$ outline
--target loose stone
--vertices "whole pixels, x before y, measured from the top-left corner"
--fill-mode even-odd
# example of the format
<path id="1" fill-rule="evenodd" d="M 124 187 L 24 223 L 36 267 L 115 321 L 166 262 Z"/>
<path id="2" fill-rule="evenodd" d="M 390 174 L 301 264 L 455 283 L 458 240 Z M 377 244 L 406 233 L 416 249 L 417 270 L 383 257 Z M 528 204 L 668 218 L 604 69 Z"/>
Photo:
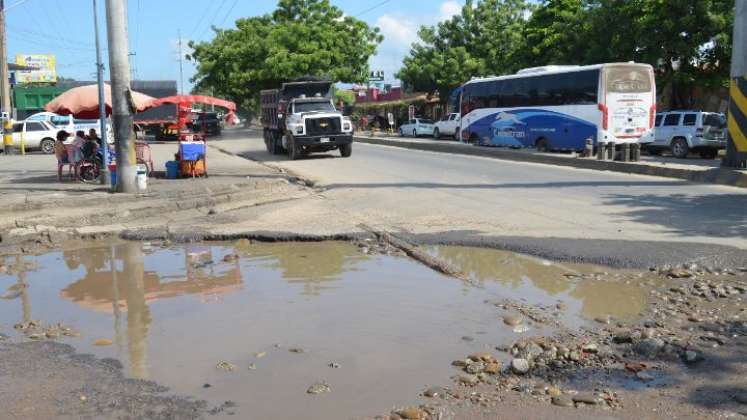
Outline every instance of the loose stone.
<path id="1" fill-rule="evenodd" d="M 574 407 L 574 403 L 573 399 L 569 396 L 565 395 L 558 395 L 560 396 L 553 397 L 552 400 L 552 404 L 556 406 L 563 407 Z"/>
<path id="2" fill-rule="evenodd" d="M 479 379 L 476 375 L 466 374 L 461 374 L 463 375 L 459 375 L 458 379 L 460 383 L 471 386 L 476 384 L 479 383 Z"/>
<path id="3" fill-rule="evenodd" d="M 523 318 L 519 315 L 510 315 L 504 317 L 503 320 L 505 324 L 511 326 L 515 326 L 519 325 L 523 322 Z"/>
<path id="4" fill-rule="evenodd" d="M 590 405 L 595 405 L 599 403 L 599 399 L 593 394 L 587 393 L 581 393 L 572 397 L 572 400 L 577 403 L 589 404 Z"/>
<path id="5" fill-rule="evenodd" d="M 313 394 L 315 395 L 323 393 L 327 393 L 331 392 L 331 387 L 325 382 L 317 382 L 309 387 L 307 390 L 308 395 L 309 394 Z"/>
<path id="6" fill-rule="evenodd" d="M 424 391 L 423 395 L 430 398 L 435 398 L 440 396 L 444 393 L 444 389 L 441 387 L 431 387 Z"/>
<path id="7" fill-rule="evenodd" d="M 518 358 L 512 360 L 511 364 L 511 368 L 514 373 L 521 375 L 528 373 L 530 368 L 529 365 L 529 361 L 525 359 Z"/>
<path id="8" fill-rule="evenodd" d="M 427 416 L 425 412 L 421 409 L 417 407 L 408 407 L 408 408 L 401 410 L 397 413 L 401 418 L 411 420 L 418 420 L 425 419 Z"/>

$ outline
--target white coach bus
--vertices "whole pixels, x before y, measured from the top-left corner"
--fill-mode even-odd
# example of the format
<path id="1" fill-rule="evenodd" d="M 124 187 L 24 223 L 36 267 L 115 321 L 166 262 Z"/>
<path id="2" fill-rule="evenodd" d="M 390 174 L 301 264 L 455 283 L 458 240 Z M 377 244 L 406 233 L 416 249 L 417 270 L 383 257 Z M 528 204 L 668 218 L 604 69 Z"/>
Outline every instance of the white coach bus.
<path id="1" fill-rule="evenodd" d="M 654 139 L 654 123 L 656 111 L 656 92 L 653 68 L 649 65 L 629 62 L 579 66 L 551 66 L 526 69 L 512 75 L 471 80 L 463 86 L 460 103 L 461 117 L 461 140 L 479 145 L 517 147 L 534 147 L 541 151 L 560 150 L 583 150 L 588 139 L 595 143 L 611 143 L 618 145 L 625 143 L 651 143 Z"/>

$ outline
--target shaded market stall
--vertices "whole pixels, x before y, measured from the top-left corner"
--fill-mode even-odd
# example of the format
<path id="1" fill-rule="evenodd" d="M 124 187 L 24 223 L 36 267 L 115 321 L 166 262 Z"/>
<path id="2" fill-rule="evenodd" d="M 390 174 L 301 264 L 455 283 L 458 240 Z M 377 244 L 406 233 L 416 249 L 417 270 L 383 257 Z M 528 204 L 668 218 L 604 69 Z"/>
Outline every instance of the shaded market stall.
<path id="1" fill-rule="evenodd" d="M 235 122 L 236 103 L 222 99 L 200 95 L 177 95 L 154 100 L 152 104 L 153 108 L 169 104 L 177 104 L 177 121 L 167 129 L 176 133 L 179 143 L 178 151 L 175 156 L 175 161 L 167 162 L 167 178 L 207 176 L 207 136 L 204 131 L 192 125 L 193 129 L 188 129 L 191 125 L 192 108 L 194 104 L 217 106 L 227 109 L 226 122 L 231 123 Z"/>

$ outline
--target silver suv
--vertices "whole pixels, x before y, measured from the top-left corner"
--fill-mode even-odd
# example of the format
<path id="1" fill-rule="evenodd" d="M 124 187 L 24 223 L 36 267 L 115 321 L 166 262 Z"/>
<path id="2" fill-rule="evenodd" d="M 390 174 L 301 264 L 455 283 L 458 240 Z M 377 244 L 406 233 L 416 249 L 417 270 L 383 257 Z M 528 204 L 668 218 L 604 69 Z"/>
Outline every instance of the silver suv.
<path id="1" fill-rule="evenodd" d="M 718 155 L 718 151 L 726 147 L 726 118 L 724 114 L 698 111 L 672 111 L 657 114 L 655 122 L 655 138 L 654 142 L 647 144 L 646 149 L 653 155 L 657 155 L 667 149 L 671 150 L 672 155 L 678 158 L 685 158 L 692 152 L 698 152 L 703 159 L 713 159 Z"/>

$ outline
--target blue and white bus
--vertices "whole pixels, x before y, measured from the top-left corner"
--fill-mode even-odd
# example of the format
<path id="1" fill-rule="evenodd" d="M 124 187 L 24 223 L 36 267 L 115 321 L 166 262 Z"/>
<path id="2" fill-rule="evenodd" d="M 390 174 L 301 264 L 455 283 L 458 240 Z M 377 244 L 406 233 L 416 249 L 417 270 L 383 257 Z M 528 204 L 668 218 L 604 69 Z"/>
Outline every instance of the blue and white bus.
<path id="1" fill-rule="evenodd" d="M 656 92 L 653 68 L 649 65 L 630 62 L 580 66 L 551 66 L 526 69 L 512 75 L 471 80 L 463 86 L 460 104 L 461 114 L 461 140 L 478 145 L 516 147 L 534 147 L 541 151 L 560 150 L 584 150 L 587 139 L 593 140 L 594 145 L 601 142 L 619 145 L 625 143 L 651 143 L 654 139 L 654 122 L 656 111 Z"/>

